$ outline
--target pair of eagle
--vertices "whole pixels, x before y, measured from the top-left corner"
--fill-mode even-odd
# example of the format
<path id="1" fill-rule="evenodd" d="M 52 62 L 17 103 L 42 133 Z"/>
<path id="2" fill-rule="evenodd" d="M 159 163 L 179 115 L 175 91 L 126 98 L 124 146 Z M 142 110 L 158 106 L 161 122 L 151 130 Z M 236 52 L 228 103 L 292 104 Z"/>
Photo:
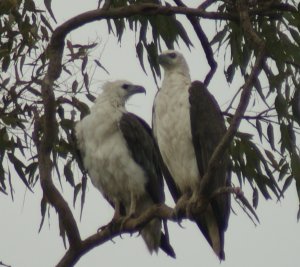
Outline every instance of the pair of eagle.
<path id="1" fill-rule="evenodd" d="M 143 119 L 125 110 L 125 102 L 133 95 L 139 93 L 145 93 L 145 88 L 126 81 L 107 82 L 103 87 L 103 92 L 99 95 L 91 109 L 91 113 L 76 124 L 76 133 L 79 149 L 82 155 L 84 165 L 88 172 L 93 184 L 103 195 L 115 209 L 113 220 L 121 217 L 138 216 L 150 206 L 164 202 L 163 175 L 176 204 L 185 198 L 195 202 L 198 198 L 198 189 L 201 179 L 207 170 L 209 160 L 215 148 L 226 131 L 225 124 L 218 104 L 202 83 L 198 81 L 191 82 L 188 65 L 180 52 L 169 50 L 159 55 L 158 61 L 165 71 L 162 86 L 156 96 L 153 109 L 153 131 Z M 203 234 L 214 251 L 220 259 L 224 260 L 224 233 L 227 227 L 230 208 L 230 197 L 227 193 L 211 199 L 205 210 L 194 219 Z M 152 220 L 142 229 L 141 234 L 150 252 L 156 251 L 160 248 L 170 256 L 176 257 L 167 237 L 161 232 L 162 220 L 157 218 Z M 209 192 L 204 192 L 208 198 L 216 189 L 229 185 L 229 176 L 227 175 L 228 159 L 227 153 L 221 161 L 218 168 L 213 174 L 208 188 Z"/>

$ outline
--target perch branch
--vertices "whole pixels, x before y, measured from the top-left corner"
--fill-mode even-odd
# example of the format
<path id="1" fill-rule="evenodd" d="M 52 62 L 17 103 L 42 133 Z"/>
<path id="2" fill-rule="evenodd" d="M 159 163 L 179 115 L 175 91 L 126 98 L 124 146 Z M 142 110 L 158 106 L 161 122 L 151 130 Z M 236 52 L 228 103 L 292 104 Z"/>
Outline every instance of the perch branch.
<path id="1" fill-rule="evenodd" d="M 74 266 L 81 256 L 82 256 L 89 251 L 94 248 L 105 243 L 122 234 L 128 233 L 131 234 L 139 231 L 150 221 L 155 218 L 170 220 L 177 222 L 183 219 L 187 219 L 186 214 L 180 214 L 181 217 L 175 216 L 174 211 L 172 208 L 164 204 L 160 204 L 151 207 L 143 212 L 139 217 L 127 219 L 125 223 L 122 217 L 120 220 L 112 222 L 100 231 L 90 236 L 81 242 L 81 246 L 74 248 L 70 247 L 56 267 L 67 267 Z M 225 187 L 219 189 L 213 193 L 209 201 L 203 199 L 191 210 L 191 214 L 199 214 L 199 206 L 201 211 L 205 211 L 206 207 L 211 199 L 221 194 L 233 194 L 246 206 L 244 207 L 249 209 L 247 204 L 248 202 L 240 188 Z M 250 211 L 255 217 L 258 221 L 258 219 L 250 204 Z"/>

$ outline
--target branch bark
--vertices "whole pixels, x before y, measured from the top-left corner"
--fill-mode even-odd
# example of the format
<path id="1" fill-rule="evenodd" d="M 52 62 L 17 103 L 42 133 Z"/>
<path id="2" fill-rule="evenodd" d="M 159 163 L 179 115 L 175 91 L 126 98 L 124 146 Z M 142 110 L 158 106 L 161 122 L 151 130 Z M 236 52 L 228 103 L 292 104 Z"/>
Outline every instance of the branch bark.
<path id="1" fill-rule="evenodd" d="M 234 115 L 232 119 L 229 127 L 226 133 L 216 148 L 209 162 L 209 165 L 207 171 L 201 181 L 199 190 L 201 195 L 206 191 L 208 187 L 210 182 L 210 178 L 214 170 L 214 169 L 218 167 L 218 163 L 222 157 L 222 156 L 232 141 L 239 127 L 241 121 L 247 108 L 250 98 L 252 89 L 254 85 L 256 79 L 260 73 L 262 69 L 266 54 L 265 43 L 252 28 L 247 6 L 247 2 L 244 0 L 237 0 L 240 19 L 242 28 L 243 28 L 245 36 L 253 46 L 256 55 L 256 59 L 253 67 L 250 74 L 246 80 L 243 86 L 239 104 Z"/>

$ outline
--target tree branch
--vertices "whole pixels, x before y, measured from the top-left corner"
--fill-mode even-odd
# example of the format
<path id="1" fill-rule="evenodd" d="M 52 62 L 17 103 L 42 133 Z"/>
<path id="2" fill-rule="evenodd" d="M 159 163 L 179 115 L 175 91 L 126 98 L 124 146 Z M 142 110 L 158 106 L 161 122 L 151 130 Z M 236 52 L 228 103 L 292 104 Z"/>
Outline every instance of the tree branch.
<path id="1" fill-rule="evenodd" d="M 129 233 L 131 234 L 139 231 L 150 221 L 155 218 L 158 218 L 164 220 L 171 220 L 175 222 L 179 222 L 183 219 L 188 219 L 186 214 L 183 213 L 179 215 L 174 213 L 174 209 L 164 204 L 155 205 L 146 210 L 138 218 L 128 218 L 124 223 L 124 218 L 112 222 L 106 226 L 100 231 L 82 241 L 81 246 L 74 248 L 70 247 L 69 249 L 61 260 L 55 267 L 68 267 L 73 266 L 80 258 L 82 256 L 89 251 L 94 248 L 105 243 L 122 234 Z M 224 187 L 214 192 L 209 200 L 221 194 L 234 194 L 241 202 L 254 216 L 258 220 L 257 216 L 240 188 Z M 204 199 L 201 199 L 196 206 L 191 207 L 191 216 L 195 214 L 199 215 L 199 211 L 204 212 L 209 202 Z M 186 212 L 186 207 L 182 209 Z"/>
<path id="2" fill-rule="evenodd" d="M 241 25 L 244 31 L 246 37 L 252 44 L 256 53 L 256 58 L 255 63 L 250 74 L 243 85 L 242 90 L 240 101 L 234 116 L 233 117 L 230 125 L 226 133 L 216 148 L 209 162 L 207 171 L 201 181 L 200 186 L 200 194 L 204 194 L 207 190 L 210 183 L 210 178 L 214 170 L 214 169 L 218 167 L 218 163 L 222 157 L 224 153 L 229 146 L 234 137 L 237 132 L 238 128 L 246 110 L 250 99 L 251 93 L 255 80 L 258 76 L 262 69 L 265 58 L 265 43 L 257 34 L 253 29 L 250 20 L 246 0 L 237 0 L 240 17 Z"/>
<path id="3" fill-rule="evenodd" d="M 207 61 L 211 69 L 210 70 L 206 76 L 205 80 L 204 81 L 204 85 L 207 86 L 211 80 L 217 68 L 217 64 L 215 60 L 213 55 L 213 51 L 211 47 L 208 39 L 200 24 L 199 20 L 196 16 L 187 15 L 187 17 L 193 27 L 196 34 L 201 43 L 203 49 L 205 53 Z M 174 1 L 178 6 L 182 7 L 186 7 L 186 5 L 180 0 L 174 0 Z"/>

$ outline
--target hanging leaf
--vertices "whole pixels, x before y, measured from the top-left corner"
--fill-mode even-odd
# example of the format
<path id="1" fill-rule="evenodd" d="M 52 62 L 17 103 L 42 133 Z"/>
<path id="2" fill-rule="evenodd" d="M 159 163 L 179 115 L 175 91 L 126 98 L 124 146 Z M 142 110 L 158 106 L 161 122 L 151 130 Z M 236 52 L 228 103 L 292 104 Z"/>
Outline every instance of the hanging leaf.
<path id="1" fill-rule="evenodd" d="M 84 83 L 87 90 L 89 93 L 89 77 L 87 73 L 84 73 Z"/>
<path id="2" fill-rule="evenodd" d="M 285 181 L 285 182 L 282 189 L 282 194 L 287 190 L 294 179 L 294 178 L 291 174 Z"/>
<path id="3" fill-rule="evenodd" d="M 2 70 L 3 72 L 7 72 L 8 69 L 11 61 L 11 59 L 9 55 L 8 55 L 4 57 L 2 61 Z"/>
<path id="4" fill-rule="evenodd" d="M 292 153 L 291 158 L 291 162 L 292 174 L 296 182 L 296 186 L 299 200 L 300 200 L 300 160 L 299 156 L 295 153 Z"/>
<path id="5" fill-rule="evenodd" d="M 256 119 L 256 129 L 259 135 L 260 141 L 262 141 L 262 127 L 260 122 L 259 119 Z"/>
<path id="6" fill-rule="evenodd" d="M 73 173 L 71 169 L 71 161 L 69 161 L 64 167 L 64 174 L 67 181 L 68 182 L 69 182 L 72 187 L 75 187 L 75 185 Z"/>
<path id="7" fill-rule="evenodd" d="M 73 201 L 73 205 L 75 209 L 75 205 L 77 197 L 79 192 L 82 187 L 82 184 L 80 183 L 76 185 L 74 189 Z"/>
<path id="8" fill-rule="evenodd" d="M 108 70 L 101 64 L 99 60 L 96 59 L 94 60 L 97 65 L 98 66 L 102 69 L 109 75 L 110 74 Z"/>
<path id="9" fill-rule="evenodd" d="M 15 155 L 11 153 L 7 153 L 8 157 L 10 161 L 14 166 L 15 169 L 18 175 L 21 179 L 22 181 L 31 192 L 33 192 L 26 178 L 25 174 L 23 170 L 24 169 L 26 168 L 22 161 L 15 157 Z"/>
<path id="10" fill-rule="evenodd" d="M 82 60 L 81 70 L 83 74 L 84 72 L 84 71 L 87 65 L 88 59 L 88 57 L 89 56 L 85 55 Z"/>
<path id="11" fill-rule="evenodd" d="M 40 233 L 41 230 L 44 223 L 45 217 L 47 206 L 47 201 L 45 196 L 43 195 L 41 202 L 41 214 L 42 218 L 40 224 L 38 232 Z"/>
<path id="12" fill-rule="evenodd" d="M 75 93 L 77 92 L 78 84 L 77 80 L 74 80 L 72 84 L 72 92 Z"/>
<path id="13" fill-rule="evenodd" d="M 258 205 L 258 201 L 259 197 L 257 188 L 254 188 L 253 192 L 252 201 L 254 209 L 256 209 Z"/>
<path id="14" fill-rule="evenodd" d="M 270 145 L 273 150 L 277 150 L 275 149 L 274 138 L 274 134 L 273 125 L 269 123 L 267 127 L 267 132 L 268 140 Z"/>
<path id="15" fill-rule="evenodd" d="M 80 219 L 82 218 L 83 209 L 85 201 L 86 189 L 87 181 L 87 177 L 85 173 L 82 178 L 82 191 L 81 200 L 81 204 Z"/>
<path id="16" fill-rule="evenodd" d="M 54 15 L 52 10 L 51 5 L 52 0 L 44 0 L 45 7 L 46 7 L 53 20 L 57 23 L 57 22 Z"/>

